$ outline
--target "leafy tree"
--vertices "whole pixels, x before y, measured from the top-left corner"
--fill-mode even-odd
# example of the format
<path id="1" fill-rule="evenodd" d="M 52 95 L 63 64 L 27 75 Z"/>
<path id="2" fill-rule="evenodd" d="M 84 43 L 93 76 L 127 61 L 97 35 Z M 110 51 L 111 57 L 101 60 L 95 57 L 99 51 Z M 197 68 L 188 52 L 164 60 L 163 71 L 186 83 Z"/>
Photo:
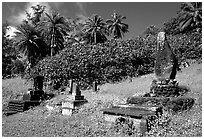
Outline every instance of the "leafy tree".
<path id="1" fill-rule="evenodd" d="M 2 28 L 2 74 L 4 78 L 6 75 L 10 75 L 12 72 L 12 64 L 13 60 L 17 59 L 18 54 L 13 44 L 13 40 L 9 39 L 8 37 L 9 37 L 6 33 L 10 28 L 9 24 L 7 23 L 3 23 Z"/>
<path id="2" fill-rule="evenodd" d="M 84 25 L 83 29 L 82 29 L 86 36 L 85 38 L 87 38 L 89 43 L 102 43 L 106 41 L 107 40 L 106 35 L 108 35 L 108 31 L 106 27 L 106 25 L 103 21 L 103 19 L 98 15 L 92 15 L 90 19 L 89 17 L 88 19 Z"/>
<path id="3" fill-rule="evenodd" d="M 181 7 L 180 16 L 180 30 L 183 31 L 188 30 L 186 29 L 201 27 L 202 25 L 202 2 L 189 2 L 187 3 L 183 3 Z"/>
<path id="4" fill-rule="evenodd" d="M 24 23 L 17 27 L 17 29 L 19 31 L 16 32 L 15 43 L 17 46 L 19 51 L 23 53 L 27 58 L 27 59 L 31 65 L 31 67 L 35 65 L 37 61 L 46 56 L 47 52 L 47 47 L 45 43 L 40 35 L 40 34 L 33 25 L 29 24 L 25 22 L 22 22 Z"/>
<path id="5" fill-rule="evenodd" d="M 41 35 L 45 37 L 48 44 L 51 48 L 51 56 L 55 55 L 53 54 L 64 48 L 64 44 L 63 44 L 65 40 L 64 39 L 64 35 L 65 37 L 70 30 L 70 28 L 67 23 L 67 19 L 63 16 L 56 12 L 52 12 L 51 14 L 45 13 L 46 16 L 40 22 L 38 26 L 38 28 L 41 33 Z"/>
<path id="6" fill-rule="evenodd" d="M 112 16 L 112 19 L 105 20 L 107 21 L 105 22 L 109 25 L 107 26 L 111 33 L 112 33 L 113 37 L 113 38 L 117 39 L 118 38 L 122 38 L 124 35 L 124 33 L 128 32 L 128 25 L 121 21 L 127 18 L 124 16 L 119 15 L 116 13 L 115 12 Z"/>

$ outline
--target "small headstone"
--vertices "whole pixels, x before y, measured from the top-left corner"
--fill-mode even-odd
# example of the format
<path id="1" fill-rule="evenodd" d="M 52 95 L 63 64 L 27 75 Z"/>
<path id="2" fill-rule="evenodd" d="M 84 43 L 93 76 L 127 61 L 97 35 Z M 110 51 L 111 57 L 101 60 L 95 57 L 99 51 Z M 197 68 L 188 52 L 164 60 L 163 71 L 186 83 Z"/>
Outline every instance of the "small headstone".
<path id="1" fill-rule="evenodd" d="M 157 39 L 157 52 L 155 66 L 155 73 L 158 80 L 163 81 L 161 80 L 171 79 L 175 79 L 176 74 L 178 67 L 178 62 L 175 55 L 174 56 L 173 52 L 170 47 L 168 42 L 167 41 L 166 37 L 165 32 L 159 32 Z"/>
<path id="2" fill-rule="evenodd" d="M 73 84 L 73 80 L 71 78 L 69 81 L 69 93 L 72 94 Z"/>
<path id="3" fill-rule="evenodd" d="M 98 90 L 97 87 L 97 82 L 95 82 L 97 81 L 93 82 L 93 92 L 96 92 Z"/>
<path id="4" fill-rule="evenodd" d="M 64 95 L 65 94 L 71 94 L 71 92 L 70 87 L 66 87 Z"/>
<path id="5" fill-rule="evenodd" d="M 74 96 L 81 96 L 81 92 L 77 83 L 73 83 L 72 94 Z"/>
<path id="6" fill-rule="evenodd" d="M 43 90 L 43 83 L 44 77 L 40 75 L 38 75 L 34 77 L 34 90 Z"/>
<path id="7" fill-rule="evenodd" d="M 87 102 L 87 100 L 83 98 L 85 97 L 81 95 L 81 92 L 79 86 L 78 87 L 77 83 L 72 83 L 72 88 L 71 92 L 72 92 L 71 98 L 69 97 L 68 96 L 67 100 L 63 101 L 62 104 L 62 114 L 65 115 L 71 115 L 75 109 L 77 107 Z"/>

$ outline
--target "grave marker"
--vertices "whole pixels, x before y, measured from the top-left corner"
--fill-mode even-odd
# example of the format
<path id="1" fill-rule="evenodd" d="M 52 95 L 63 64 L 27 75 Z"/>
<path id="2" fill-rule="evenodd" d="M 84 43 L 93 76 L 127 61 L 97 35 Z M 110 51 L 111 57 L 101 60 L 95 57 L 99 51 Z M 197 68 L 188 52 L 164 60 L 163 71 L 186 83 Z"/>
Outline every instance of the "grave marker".
<path id="1" fill-rule="evenodd" d="M 68 116 L 72 115 L 73 111 L 79 106 L 87 102 L 87 100 L 83 98 L 85 97 L 81 95 L 81 92 L 79 87 L 77 83 L 73 83 L 72 89 L 71 92 L 72 92 L 71 97 L 69 94 L 66 100 L 62 102 L 62 114 L 64 115 L 68 115 Z"/>

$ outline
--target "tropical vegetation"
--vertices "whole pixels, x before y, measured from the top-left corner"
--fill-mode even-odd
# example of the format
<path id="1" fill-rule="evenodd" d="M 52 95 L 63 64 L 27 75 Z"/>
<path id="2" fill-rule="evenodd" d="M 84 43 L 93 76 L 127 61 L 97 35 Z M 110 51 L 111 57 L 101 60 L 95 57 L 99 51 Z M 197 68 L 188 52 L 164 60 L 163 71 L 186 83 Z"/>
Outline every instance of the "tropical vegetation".
<path id="1" fill-rule="evenodd" d="M 186 29 L 193 28 L 201 28 L 202 24 L 202 3 L 200 2 L 186 2 L 188 3 L 183 3 L 181 7 L 180 16 L 180 24 L 179 26 L 181 31 L 188 30 Z"/>
<path id="2" fill-rule="evenodd" d="M 12 41 L 3 35 L 4 44 L 2 49 L 11 48 L 14 50 L 9 50 L 10 54 L 14 51 L 12 57 L 14 56 L 24 64 L 24 69 L 31 69 L 33 73 L 36 69 L 40 69 L 45 75 L 50 80 L 64 80 L 70 78 L 75 78 L 80 81 L 82 80 L 89 84 L 94 80 L 101 80 L 101 82 L 114 81 L 118 81 L 123 78 L 137 76 L 151 72 L 154 64 L 154 49 L 156 42 L 155 37 L 160 30 L 163 30 L 169 34 L 169 40 L 175 52 L 181 60 L 180 61 L 190 58 L 192 59 L 201 57 L 201 37 L 200 33 L 201 29 L 202 14 L 200 8 L 202 8 L 202 3 L 183 3 L 177 15 L 168 21 L 164 23 L 163 28 L 159 28 L 153 25 L 146 29 L 141 36 L 126 40 L 121 40 L 128 31 L 128 26 L 125 22 L 126 17 L 114 12 L 111 19 L 104 19 L 100 16 L 95 14 L 82 21 L 80 18 L 74 19 L 66 17 L 55 11 L 48 13 L 45 6 L 37 5 L 32 7 L 33 13 L 26 12 L 27 18 L 17 28 L 16 36 Z M 52 69 L 55 67 L 62 68 L 59 66 L 53 65 L 46 59 L 50 59 L 50 56 L 57 61 L 61 60 L 66 66 L 67 70 L 65 70 L 67 75 L 63 79 L 59 79 L 62 73 L 58 75 L 53 75 L 56 69 Z M 4 76 L 13 73 L 7 70 L 16 69 L 10 67 L 17 64 L 10 58 L 10 66 L 7 66 L 8 56 L 6 59 L 7 52 L 3 50 L 3 68 Z M 84 71 L 88 70 L 88 72 L 82 72 L 79 74 L 85 74 L 81 77 L 74 77 L 79 73 L 74 70 L 78 63 L 78 70 Z M 48 72 L 46 68 L 39 67 L 44 61 L 48 61 L 45 65 L 49 66 L 52 70 Z M 73 63 L 62 61 L 62 57 L 70 58 Z M 23 60 L 18 58 L 18 57 L 23 55 Z M 184 39 L 190 40 L 187 43 Z M 86 61 L 79 60 L 81 59 L 86 59 Z M 193 48 L 189 46 L 193 44 Z M 191 52 L 194 54 L 189 54 Z"/>
<path id="3" fill-rule="evenodd" d="M 93 15 L 83 20 L 79 18 L 73 19 L 66 17 L 55 11 L 47 12 L 45 7 L 40 5 L 32 6 L 33 13 L 27 13 L 27 17 L 17 28 L 16 36 L 12 39 L 9 39 L 5 32 L 10 28 L 8 23 L 2 24 L 2 73 L 3 77 L 2 84 L 2 136 L 102 136 L 134 136 L 138 137 L 145 136 L 152 137 L 165 136 L 169 137 L 182 136 L 202 136 L 202 81 L 201 77 L 202 73 L 202 13 L 200 9 L 202 3 L 183 3 L 177 15 L 164 23 L 162 28 L 151 25 L 139 36 L 129 39 L 124 40 L 123 38 L 128 31 L 128 26 L 125 22 L 126 17 L 114 12 L 111 19 L 104 19 L 98 15 Z M 195 99 L 195 104 L 190 110 L 172 115 L 163 114 L 156 122 L 151 131 L 143 135 L 138 132 L 131 121 L 127 121 L 123 123 L 117 121 L 111 125 L 108 125 L 103 116 L 102 109 L 118 104 L 125 103 L 126 98 L 133 95 L 142 95 L 149 91 L 150 85 L 153 78 L 153 74 L 154 66 L 156 42 L 157 35 L 160 30 L 164 30 L 167 34 L 167 39 L 170 45 L 177 57 L 181 66 L 183 62 L 188 62 L 192 65 L 177 74 L 180 86 L 188 86 L 189 91 L 184 95 Z M 36 73 L 45 76 L 45 84 L 49 84 L 49 87 L 44 88 L 44 92 L 56 94 L 53 99 L 44 101 L 38 106 L 27 111 L 10 116 L 5 116 L 4 113 L 7 108 L 10 99 L 22 99 L 22 95 L 33 86 L 33 77 Z M 75 110 L 73 115 L 68 117 L 61 114 L 61 108 L 57 106 L 51 111 L 44 106 L 60 104 L 68 95 L 60 95 L 68 84 L 68 79 L 72 79 L 79 84 L 82 93 L 89 102 Z M 97 82 L 100 89 L 94 95 L 92 90 L 86 90 L 92 87 L 92 82 Z M 10 78 L 16 75 L 18 77 Z"/>
<path id="4" fill-rule="evenodd" d="M 109 29 L 111 34 L 112 34 L 114 39 L 122 38 L 122 37 L 125 35 L 123 34 L 128 32 L 128 25 L 121 20 L 127 19 L 125 18 L 127 17 L 120 15 L 118 15 L 118 14 L 114 12 L 113 16 L 112 14 L 112 19 L 107 19 L 106 22 L 108 24 L 107 28 Z"/>
<path id="5" fill-rule="evenodd" d="M 106 27 L 106 25 L 103 21 L 103 20 L 100 16 L 96 15 L 94 15 L 90 18 L 88 18 L 88 19 L 84 25 L 83 29 L 81 30 L 84 31 L 84 32 L 90 43 L 95 43 L 95 44 L 100 42 L 101 43 L 105 42 L 107 40 L 106 35 L 109 33 Z"/>

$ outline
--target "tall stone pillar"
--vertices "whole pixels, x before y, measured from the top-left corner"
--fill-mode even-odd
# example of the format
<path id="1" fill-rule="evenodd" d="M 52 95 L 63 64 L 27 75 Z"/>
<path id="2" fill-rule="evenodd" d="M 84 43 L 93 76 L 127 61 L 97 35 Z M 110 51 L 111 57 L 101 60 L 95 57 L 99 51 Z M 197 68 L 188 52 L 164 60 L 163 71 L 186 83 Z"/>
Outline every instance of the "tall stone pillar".
<path id="1" fill-rule="evenodd" d="M 171 49 L 167 40 L 165 32 L 159 32 L 157 39 L 157 50 L 155 66 L 155 72 L 156 78 L 160 81 L 172 79 L 172 80 L 175 79 L 177 71 L 178 65 L 178 59 L 177 61 L 176 57 Z"/>

